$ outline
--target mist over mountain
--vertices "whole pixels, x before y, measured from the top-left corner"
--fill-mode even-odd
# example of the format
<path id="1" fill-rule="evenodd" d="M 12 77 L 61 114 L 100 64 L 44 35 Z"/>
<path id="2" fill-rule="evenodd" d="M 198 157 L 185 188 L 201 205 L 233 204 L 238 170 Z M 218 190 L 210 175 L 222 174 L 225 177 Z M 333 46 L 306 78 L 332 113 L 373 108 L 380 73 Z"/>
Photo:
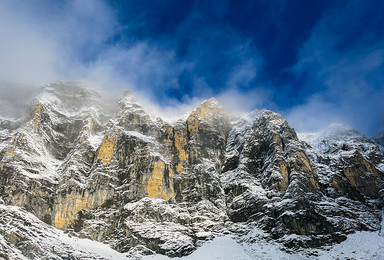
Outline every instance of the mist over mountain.
<path id="1" fill-rule="evenodd" d="M 384 3 L 379 0 L 332 1 L 326 0 L 313 3 L 301 0 L 294 0 L 294 4 L 278 1 L 249 0 L 239 1 L 216 1 L 186 0 L 182 2 L 171 0 L 145 2 L 134 0 L 76 0 L 50 1 L 46 0 L 10 1 L 5 0 L 0 3 L 0 34 L 3 38 L 0 42 L 0 110 L 5 109 L 8 116 L 21 117 L 20 108 L 25 98 L 34 97 L 40 86 L 48 82 L 85 80 L 102 89 L 111 96 L 117 97 L 126 89 L 132 90 L 139 101 L 147 110 L 151 105 L 173 118 L 180 116 L 178 110 L 188 113 L 205 100 L 213 96 L 231 110 L 246 112 L 256 109 L 265 108 L 282 114 L 297 131 L 304 132 L 316 132 L 333 123 L 346 123 L 371 138 L 384 124 L 384 76 L 384 34 L 382 29 L 383 19 L 381 13 Z"/>

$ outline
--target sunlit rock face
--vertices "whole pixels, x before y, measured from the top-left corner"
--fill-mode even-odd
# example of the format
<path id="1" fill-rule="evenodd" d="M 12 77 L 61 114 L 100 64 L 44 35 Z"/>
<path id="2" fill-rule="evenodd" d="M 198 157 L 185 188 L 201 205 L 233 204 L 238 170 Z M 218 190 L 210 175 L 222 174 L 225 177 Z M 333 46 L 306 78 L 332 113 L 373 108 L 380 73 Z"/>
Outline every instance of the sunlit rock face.
<path id="1" fill-rule="evenodd" d="M 0 118 L 0 204 L 22 207 L 47 224 L 78 236 L 104 242 L 120 252 L 162 253 L 171 256 L 187 255 L 203 242 L 221 234 L 238 233 L 236 225 L 258 226 L 287 247 L 313 247 L 344 240 L 345 234 L 359 230 L 378 230 L 380 225 L 380 208 L 383 204 L 383 184 L 384 158 L 377 146 L 355 130 L 341 126 L 333 126 L 320 133 L 297 134 L 279 114 L 266 110 L 240 115 L 232 115 L 215 99 L 206 100 L 187 116 L 173 123 L 169 123 L 146 112 L 129 90 L 124 93 L 112 114 L 103 107 L 103 98 L 96 92 L 72 83 L 56 83 L 48 84 L 40 96 L 36 97 L 24 119 L 16 121 Z M 20 248 L 18 241 L 1 233 L 14 248 Z M 41 254 L 32 245 L 25 253 Z"/>

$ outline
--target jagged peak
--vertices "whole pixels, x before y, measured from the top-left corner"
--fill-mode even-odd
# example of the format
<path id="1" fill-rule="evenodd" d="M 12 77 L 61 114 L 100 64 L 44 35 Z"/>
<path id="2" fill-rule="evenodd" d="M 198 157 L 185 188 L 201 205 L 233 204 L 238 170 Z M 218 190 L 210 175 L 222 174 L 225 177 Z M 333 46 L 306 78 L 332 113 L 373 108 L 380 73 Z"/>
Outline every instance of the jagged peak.
<path id="1" fill-rule="evenodd" d="M 264 108 L 265 109 L 258 110 L 260 109 L 256 109 L 250 112 L 241 113 L 235 114 L 233 114 L 231 120 L 233 123 L 240 122 L 247 122 L 248 124 L 252 124 L 256 121 L 264 118 L 266 120 L 272 124 L 278 126 L 284 123 L 286 121 L 285 120 L 281 114 L 274 112 Z"/>
<path id="2" fill-rule="evenodd" d="M 61 103 L 61 100 L 54 94 L 48 91 L 44 91 L 34 99 L 32 105 L 32 109 L 36 109 L 34 108 L 40 105 L 47 106 Z"/>
<path id="3" fill-rule="evenodd" d="M 360 144 L 364 143 L 365 146 L 371 142 L 368 138 L 352 127 L 348 125 L 338 123 L 334 123 L 329 125 L 325 128 L 317 132 L 307 133 L 297 133 L 300 140 L 304 141 L 309 144 L 313 147 L 320 151 L 326 150 L 329 148 L 324 149 L 324 142 L 327 143 L 331 142 L 335 143 L 339 143 Z"/>
<path id="4" fill-rule="evenodd" d="M 132 115 L 136 118 L 133 122 L 137 121 L 137 118 L 141 118 L 141 120 L 144 120 L 148 122 L 157 122 L 158 117 L 153 113 L 152 113 L 146 109 L 144 109 L 142 105 L 139 103 L 130 90 L 127 90 L 123 92 L 123 95 L 118 104 L 117 115 L 117 119 L 118 117 L 120 121 L 121 120 L 127 117 L 127 115 Z"/>
<path id="5" fill-rule="evenodd" d="M 132 92 L 130 91 L 132 90 L 125 90 L 123 93 L 123 97 L 134 97 Z"/>
<path id="6" fill-rule="evenodd" d="M 194 115 L 200 117 L 205 117 L 213 115 L 221 114 L 226 113 L 226 111 L 224 107 L 218 100 L 214 98 L 210 98 L 202 102 L 196 109 L 191 112 L 191 115 Z"/>
<path id="7" fill-rule="evenodd" d="M 211 98 L 206 100 L 202 102 L 200 106 L 207 106 L 211 107 L 222 106 L 221 104 L 216 98 L 212 97 Z"/>
<path id="8" fill-rule="evenodd" d="M 43 87 L 43 91 L 47 93 L 51 93 L 60 98 L 77 97 L 87 98 L 91 98 L 100 97 L 100 96 L 97 91 L 96 91 L 89 87 L 89 83 L 81 81 L 64 82 L 60 81 L 56 81 L 54 82 L 48 83 Z"/>
<path id="9" fill-rule="evenodd" d="M 96 122 L 98 120 L 99 116 L 104 114 L 101 108 L 101 98 L 97 91 L 89 88 L 89 84 L 78 82 L 61 82 L 57 81 L 55 82 L 49 83 L 42 87 L 42 92 L 33 99 L 28 108 L 28 115 L 26 119 L 33 127 L 36 131 L 38 129 L 41 122 L 41 120 L 49 118 L 50 122 L 55 123 L 59 123 L 68 118 L 75 117 L 81 119 L 89 117 L 95 118 Z"/>
<path id="10" fill-rule="evenodd" d="M 50 107 L 58 105 L 63 109 L 77 111 L 84 107 L 88 107 L 91 105 L 96 105 L 100 97 L 99 93 L 88 86 L 90 85 L 85 82 L 66 82 L 56 81 L 54 82 L 48 83 L 42 87 L 42 92 L 34 98 L 31 105 L 33 110 L 37 106 Z"/>
<path id="11" fill-rule="evenodd" d="M 118 111 L 120 112 L 128 110 L 143 110 L 143 107 L 139 104 L 137 100 L 134 96 L 130 90 L 127 90 L 123 92 L 122 97 L 118 103 Z"/>
<path id="12" fill-rule="evenodd" d="M 365 138 L 365 136 L 351 126 L 344 124 L 338 123 L 334 123 L 329 125 L 325 128 L 323 129 L 319 132 L 322 136 L 329 138 L 347 138 L 345 137 L 354 138 Z"/>
<path id="13" fill-rule="evenodd" d="M 130 90 L 127 90 L 123 92 L 122 97 L 119 102 L 119 105 L 123 107 L 127 107 L 136 106 L 141 107 L 140 103 L 139 105 L 136 99 Z"/>

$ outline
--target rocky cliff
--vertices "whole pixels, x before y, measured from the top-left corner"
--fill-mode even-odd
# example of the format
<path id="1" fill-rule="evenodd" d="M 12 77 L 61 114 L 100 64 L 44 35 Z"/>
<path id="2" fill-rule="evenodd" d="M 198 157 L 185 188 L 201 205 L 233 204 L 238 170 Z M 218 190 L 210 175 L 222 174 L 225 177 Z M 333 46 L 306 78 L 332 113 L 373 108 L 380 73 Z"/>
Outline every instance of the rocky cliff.
<path id="1" fill-rule="evenodd" d="M 78 86 L 74 83 L 53 83 L 46 86 L 41 95 L 37 97 L 23 120 L 0 119 L 0 222 L 18 224 L 28 213 L 28 224 L 33 226 L 39 223 L 47 229 L 57 228 L 76 236 L 106 243 L 119 252 L 128 252 L 136 256 L 155 252 L 172 256 L 188 255 L 205 241 L 222 234 L 233 233 L 241 238 L 245 231 L 237 225 L 262 228 L 274 239 L 289 247 L 316 247 L 344 240 L 346 234 L 361 230 L 378 230 L 380 226 L 380 210 L 383 206 L 384 190 L 384 156 L 375 144 L 355 130 L 340 126 L 333 126 L 320 133 L 298 135 L 279 114 L 266 110 L 256 111 L 242 115 L 230 115 L 216 99 L 206 100 L 186 117 L 173 123 L 168 123 L 147 113 L 130 92 L 125 92 L 117 105 L 115 115 L 108 115 L 103 108 L 103 99 L 97 92 Z M 67 251 L 42 248 L 32 231 L 22 232 L 20 228 L 0 228 L 0 235 L 3 239 L 0 248 L 4 253 L 19 249 L 25 256 L 62 257 Z"/>

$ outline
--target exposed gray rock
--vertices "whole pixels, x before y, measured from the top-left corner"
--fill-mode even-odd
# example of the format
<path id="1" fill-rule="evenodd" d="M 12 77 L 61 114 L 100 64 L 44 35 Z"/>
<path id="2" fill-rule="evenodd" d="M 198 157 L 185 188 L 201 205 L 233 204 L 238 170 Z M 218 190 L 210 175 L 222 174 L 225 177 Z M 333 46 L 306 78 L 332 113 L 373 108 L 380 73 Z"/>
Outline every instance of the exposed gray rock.
<path id="1" fill-rule="evenodd" d="M 125 92 L 113 116 L 104 111 L 101 98 L 96 92 L 71 83 L 54 83 L 47 86 L 32 105 L 25 120 L 14 121 L 6 119 L 0 120 L 0 198 L 2 219 L 19 226 L 24 216 L 30 222 L 45 222 L 44 228 L 54 233 L 54 226 L 76 236 L 102 242 L 119 251 L 134 255 L 158 253 L 174 256 L 188 255 L 205 241 L 221 234 L 236 233 L 241 236 L 240 226 L 257 226 L 265 230 L 271 239 L 276 239 L 288 247 L 315 247 L 344 240 L 346 234 L 359 230 L 378 230 L 380 226 L 380 200 L 384 195 L 383 184 L 384 158 L 378 147 L 355 130 L 337 127 L 315 134 L 297 134 L 279 114 L 266 110 L 256 111 L 240 116 L 230 115 L 215 98 L 205 101 L 186 118 L 171 124 L 146 112 L 129 91 Z M 5 229 L 0 230 L 1 240 L 0 249 L 10 255 L 62 257 L 64 253 L 28 242 L 29 246 L 19 243 L 19 239 L 30 241 L 37 229 L 29 229 L 25 235 L 20 227 L 12 238 Z M 30 213 L 14 208 L 9 205 L 22 207 Z M 37 217 L 31 219 L 30 212 Z M 15 213 L 14 218 L 7 210 Z"/>

